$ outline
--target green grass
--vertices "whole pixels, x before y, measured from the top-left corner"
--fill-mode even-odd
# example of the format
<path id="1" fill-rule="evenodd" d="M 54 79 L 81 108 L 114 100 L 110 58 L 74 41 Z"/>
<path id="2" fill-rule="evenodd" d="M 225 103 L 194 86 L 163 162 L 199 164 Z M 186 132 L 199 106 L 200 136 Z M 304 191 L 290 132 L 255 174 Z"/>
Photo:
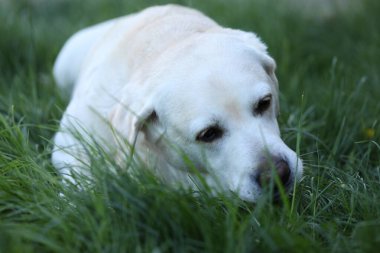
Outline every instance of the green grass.
<path id="1" fill-rule="evenodd" d="M 79 191 L 73 186 L 62 184 L 50 162 L 51 140 L 68 99 L 56 87 L 51 74 L 51 68 L 59 49 L 70 34 L 85 26 L 165 1 L 98 1 L 92 0 L 76 1 L 21 0 L 0 2 L 0 183 L 0 252 L 326 252 L 376 252 L 380 246 L 380 73 L 380 30 L 380 5 L 378 1 L 363 0 L 361 8 L 336 13 L 327 17 L 319 18 L 274 1 L 199 1 L 174 1 L 198 8 L 224 25 L 257 32 L 269 46 L 270 53 L 278 62 L 277 72 L 281 90 L 281 114 L 279 120 L 285 141 L 294 149 L 298 149 L 305 164 L 304 177 L 287 205 L 274 205 L 265 197 L 255 205 L 245 203 L 233 197 L 211 197 L 206 190 L 197 197 L 185 190 L 173 191 L 144 171 L 132 178 L 122 170 L 115 174 L 103 168 L 117 166 L 103 152 L 93 152 L 92 170 L 96 172 L 93 187 L 87 191 Z"/>

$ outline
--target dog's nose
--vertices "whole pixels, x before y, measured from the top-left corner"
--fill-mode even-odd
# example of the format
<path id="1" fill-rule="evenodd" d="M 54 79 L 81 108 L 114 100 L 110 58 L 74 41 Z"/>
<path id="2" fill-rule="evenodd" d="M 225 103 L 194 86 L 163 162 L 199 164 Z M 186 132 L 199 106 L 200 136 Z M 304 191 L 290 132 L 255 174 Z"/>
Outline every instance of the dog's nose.
<path id="1" fill-rule="evenodd" d="M 281 159 L 277 159 L 272 162 L 266 162 L 262 165 L 259 167 L 259 171 L 257 175 L 256 176 L 256 181 L 260 187 L 262 187 L 270 184 L 272 180 L 274 180 L 273 176 L 276 175 L 273 173 L 276 173 L 282 184 L 286 187 L 288 184 L 290 180 L 291 172 L 288 164 L 285 160 Z"/>

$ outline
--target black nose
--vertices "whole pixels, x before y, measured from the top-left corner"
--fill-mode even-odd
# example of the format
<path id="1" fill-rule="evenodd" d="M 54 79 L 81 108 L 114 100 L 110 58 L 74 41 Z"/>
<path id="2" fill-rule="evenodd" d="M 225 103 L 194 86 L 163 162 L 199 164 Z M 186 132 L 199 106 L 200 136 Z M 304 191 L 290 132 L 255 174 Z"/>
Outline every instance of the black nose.
<path id="1" fill-rule="evenodd" d="M 281 159 L 275 159 L 272 161 L 268 161 L 259 166 L 258 170 L 258 174 L 257 174 L 255 179 L 259 186 L 262 187 L 267 186 L 265 185 L 270 185 L 272 180 L 274 180 L 273 176 L 277 174 L 278 177 L 283 185 L 283 186 L 287 187 L 290 181 L 291 172 L 288 164 L 285 160 Z"/>

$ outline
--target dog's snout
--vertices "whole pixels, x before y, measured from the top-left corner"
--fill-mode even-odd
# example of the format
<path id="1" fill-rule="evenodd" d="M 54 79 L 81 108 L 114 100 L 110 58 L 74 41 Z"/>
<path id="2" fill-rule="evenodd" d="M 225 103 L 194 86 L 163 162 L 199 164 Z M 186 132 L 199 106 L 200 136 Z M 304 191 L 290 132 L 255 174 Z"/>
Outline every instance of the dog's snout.
<path id="1" fill-rule="evenodd" d="M 277 172 L 280 179 L 283 184 L 283 185 L 287 185 L 289 181 L 291 172 L 289 166 L 287 162 L 283 160 L 280 160 L 276 165 Z"/>
<path id="2" fill-rule="evenodd" d="M 275 160 L 272 162 L 266 162 L 263 164 L 258 168 L 258 172 L 255 179 L 259 186 L 262 187 L 270 184 L 273 179 L 274 181 L 274 175 L 275 177 L 276 173 L 281 183 L 285 186 L 287 186 L 290 180 L 291 175 L 291 171 L 289 167 L 289 165 L 286 161 L 282 159 L 277 159 L 279 160 Z"/>

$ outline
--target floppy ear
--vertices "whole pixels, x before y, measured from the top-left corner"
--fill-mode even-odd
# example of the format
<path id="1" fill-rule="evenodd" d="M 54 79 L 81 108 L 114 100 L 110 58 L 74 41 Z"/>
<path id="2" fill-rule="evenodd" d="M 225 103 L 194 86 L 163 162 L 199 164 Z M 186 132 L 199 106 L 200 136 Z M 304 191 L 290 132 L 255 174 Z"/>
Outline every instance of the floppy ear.
<path id="1" fill-rule="evenodd" d="M 224 29 L 229 33 L 239 38 L 252 48 L 258 55 L 262 65 L 264 69 L 274 86 L 274 94 L 275 102 L 276 106 L 275 107 L 276 114 L 280 113 L 279 112 L 278 89 L 278 82 L 275 74 L 276 64 L 274 60 L 269 56 L 267 51 L 267 47 L 256 34 L 249 32 L 231 29 Z"/>
<path id="2" fill-rule="evenodd" d="M 139 132 L 143 127 L 147 120 L 155 116 L 155 112 L 153 106 L 149 102 L 140 106 L 135 104 L 129 106 L 122 103 L 118 103 L 113 109 L 110 115 L 110 122 L 114 130 L 116 130 L 115 136 L 116 140 L 119 144 L 126 142 L 133 147 L 135 145 Z"/>
<path id="3" fill-rule="evenodd" d="M 261 62 L 264 69 L 271 81 L 274 86 L 274 92 L 275 106 L 275 110 L 276 114 L 279 114 L 279 100 L 278 95 L 279 97 L 278 91 L 279 93 L 279 87 L 277 78 L 275 74 L 276 64 L 273 58 L 270 57 L 266 52 L 262 52 L 261 57 Z"/>
<path id="4" fill-rule="evenodd" d="M 270 78 L 271 80 L 274 84 L 276 88 L 277 90 L 278 88 L 278 81 L 275 74 L 276 66 L 276 64 L 273 58 L 270 57 L 267 53 L 263 53 L 261 57 L 262 57 L 262 64 L 265 71 Z"/>

